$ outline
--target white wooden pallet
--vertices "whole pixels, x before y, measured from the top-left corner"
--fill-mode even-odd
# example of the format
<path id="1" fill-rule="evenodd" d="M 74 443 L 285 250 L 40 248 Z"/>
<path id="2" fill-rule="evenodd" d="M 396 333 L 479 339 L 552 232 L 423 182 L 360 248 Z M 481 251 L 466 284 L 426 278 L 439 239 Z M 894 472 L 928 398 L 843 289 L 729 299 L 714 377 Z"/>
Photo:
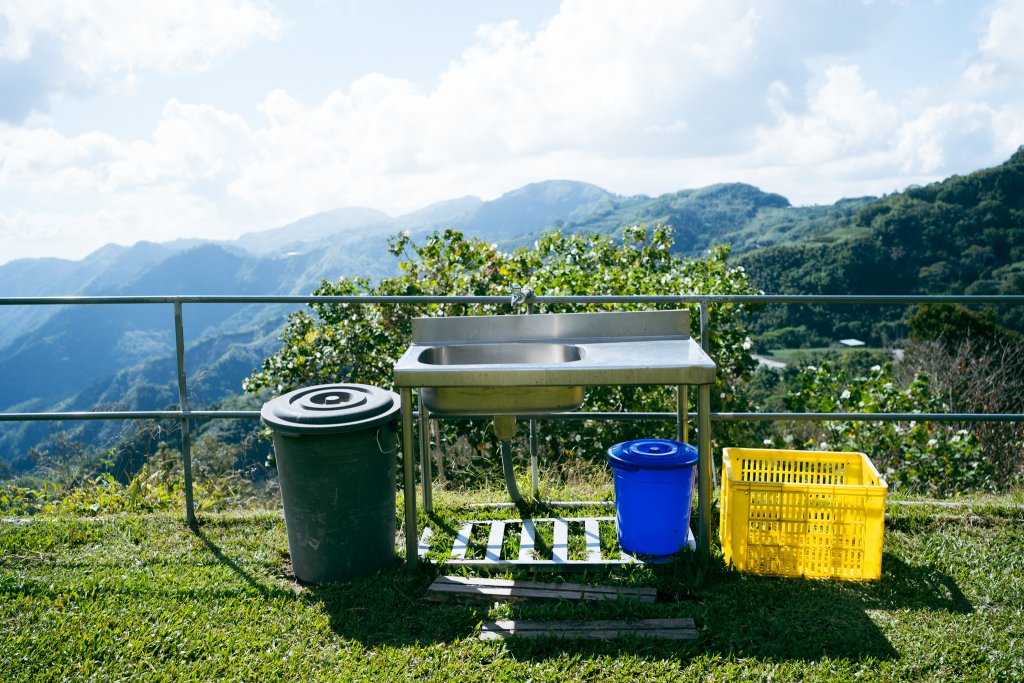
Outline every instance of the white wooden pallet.
<path id="1" fill-rule="evenodd" d="M 493 566 L 528 566 L 532 567 L 618 565 L 664 562 L 671 558 L 637 558 L 619 548 L 618 557 L 605 557 L 600 543 L 600 522 L 611 522 L 617 524 L 615 517 L 587 517 L 573 518 L 558 517 L 550 518 L 491 520 L 474 520 L 466 522 L 457 533 L 450 552 L 444 561 L 445 565 L 482 567 Z M 479 524 L 490 528 L 483 558 L 465 558 L 475 529 Z M 510 523 L 521 526 L 518 557 L 501 559 L 506 529 Z M 570 531 L 579 529 L 581 523 L 586 557 L 582 559 L 569 559 Z M 542 557 L 537 542 L 537 525 L 552 525 L 552 540 L 550 556 Z M 431 528 L 426 527 L 421 535 L 418 547 L 418 554 L 422 561 L 430 561 L 427 557 L 434 535 Z M 688 533 L 687 547 L 692 552 L 697 546 L 691 529 Z"/>

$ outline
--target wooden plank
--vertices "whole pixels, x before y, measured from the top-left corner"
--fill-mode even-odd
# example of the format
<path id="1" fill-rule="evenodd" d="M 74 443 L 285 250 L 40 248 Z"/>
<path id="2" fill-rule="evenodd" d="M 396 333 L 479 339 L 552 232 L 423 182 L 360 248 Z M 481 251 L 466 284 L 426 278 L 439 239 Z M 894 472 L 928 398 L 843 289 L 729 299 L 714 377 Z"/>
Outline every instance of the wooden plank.
<path id="1" fill-rule="evenodd" d="M 592 586 L 581 584 L 558 583 L 448 576 L 440 576 L 429 587 L 427 597 L 433 601 L 482 601 L 491 602 L 497 599 L 510 601 L 534 599 L 554 599 L 592 601 L 624 599 L 651 603 L 655 602 L 657 593 L 656 588 L 628 586 Z"/>
<path id="2" fill-rule="evenodd" d="M 519 557 L 519 561 L 535 561 L 534 552 L 536 540 L 536 529 L 533 519 L 523 519 L 522 526 Z"/>
<path id="3" fill-rule="evenodd" d="M 499 561 L 501 555 L 503 538 L 504 540 L 505 525 L 505 521 L 492 521 L 484 559 L 492 561 Z"/>
<path id="4" fill-rule="evenodd" d="M 609 640 L 622 636 L 629 636 L 660 639 L 691 640 L 696 638 L 696 626 L 691 618 L 680 618 L 678 619 L 647 619 L 630 621 L 622 620 L 578 621 L 519 621 L 505 620 L 483 623 L 478 637 L 482 640 L 502 639 L 512 637 L 535 638 L 551 637 L 581 639 Z"/>
<path id="5" fill-rule="evenodd" d="M 553 533 L 553 544 L 552 551 L 553 555 L 552 560 L 557 563 L 563 563 L 568 561 L 568 523 L 566 519 L 557 518 L 552 521 L 554 526 Z"/>
<path id="6" fill-rule="evenodd" d="M 458 533 L 454 542 L 451 554 L 452 559 L 464 559 L 466 554 L 474 523 L 468 521 Z"/>
<path id="7" fill-rule="evenodd" d="M 591 562 L 601 562 L 602 558 L 600 542 L 599 523 L 597 519 L 593 518 L 587 518 L 584 523 L 585 529 L 585 536 L 587 556 L 587 560 Z"/>

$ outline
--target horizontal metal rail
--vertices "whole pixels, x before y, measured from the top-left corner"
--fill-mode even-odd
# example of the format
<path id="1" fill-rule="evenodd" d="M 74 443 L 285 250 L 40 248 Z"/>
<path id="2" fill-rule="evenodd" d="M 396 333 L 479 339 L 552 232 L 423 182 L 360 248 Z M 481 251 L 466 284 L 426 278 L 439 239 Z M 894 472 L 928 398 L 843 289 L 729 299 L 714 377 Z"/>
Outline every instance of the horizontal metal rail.
<path id="1" fill-rule="evenodd" d="M 732 412 L 709 412 L 711 420 L 717 422 L 752 421 L 829 421 L 940 422 L 1024 422 L 1024 413 L 848 413 Z M 162 419 L 258 419 L 261 413 L 256 410 L 165 410 L 161 411 L 99 411 L 19 413 L 0 413 L 0 422 L 41 421 L 137 420 Z M 573 412 L 569 413 L 538 413 L 530 415 L 530 419 L 560 421 L 677 421 L 677 412 Z M 487 420 L 491 418 L 478 416 L 446 414 L 443 419 Z M 696 420 L 697 412 L 688 412 L 688 418 Z M 414 417 L 418 417 L 418 411 L 413 411 Z"/>
<path id="2" fill-rule="evenodd" d="M 487 295 L 439 296 L 384 296 L 362 295 L 332 296 L 302 295 L 166 295 L 161 296 L 78 296 L 0 297 L 0 306 L 133 305 L 169 304 L 173 306 L 176 337 L 175 357 L 178 372 L 179 410 L 131 411 L 0 412 L 0 422 L 175 419 L 181 421 L 183 458 L 187 467 L 190 449 L 189 421 L 200 419 L 258 419 L 259 410 L 191 410 L 187 400 L 182 305 L 236 304 L 289 305 L 307 304 L 388 305 L 501 305 L 509 303 L 508 297 Z M 1024 305 L 1024 295 L 721 295 L 675 294 L 671 295 L 599 295 L 533 296 L 530 302 L 532 306 L 556 305 L 695 304 L 700 308 L 702 346 L 706 348 L 708 341 L 708 311 L 714 305 L 770 304 L 825 305 L 869 304 L 884 305 L 954 304 L 969 305 Z M 781 413 L 719 412 L 710 414 L 711 421 L 834 421 L 845 420 L 899 422 L 905 421 L 954 422 L 1024 422 L 1024 413 L 982 414 L 948 413 Z M 679 416 L 674 412 L 600 412 L 539 414 L 536 419 L 561 420 L 644 420 L 675 421 Z M 186 472 L 186 519 L 194 526 L 195 521 L 190 472 Z"/>
<path id="3" fill-rule="evenodd" d="M 62 296 L 40 297 L 0 297 L 0 306 L 154 304 L 331 304 L 430 304 L 447 305 L 470 304 L 507 304 L 510 297 L 495 295 L 356 295 L 334 296 L 302 295 L 163 295 L 159 296 Z M 941 304 L 1024 304 L 1024 295 L 786 295 L 772 294 L 750 295 L 715 295 L 680 294 L 676 295 L 572 295 L 558 296 L 534 295 L 530 300 L 534 305 L 555 304 L 573 304 L 582 305 L 698 303 L 717 304 L 869 304 L 892 305 Z"/>

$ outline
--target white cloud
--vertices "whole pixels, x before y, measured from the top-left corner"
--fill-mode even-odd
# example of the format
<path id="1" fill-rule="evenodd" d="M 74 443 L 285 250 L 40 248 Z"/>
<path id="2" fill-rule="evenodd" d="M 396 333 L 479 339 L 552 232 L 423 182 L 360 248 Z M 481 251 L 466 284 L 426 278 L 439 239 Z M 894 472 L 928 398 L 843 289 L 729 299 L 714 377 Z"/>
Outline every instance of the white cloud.
<path id="1" fill-rule="evenodd" d="M 807 99 L 806 114 L 793 114 L 787 109 L 786 100 L 790 100 L 790 94 L 783 84 L 774 84 L 769 93 L 769 101 L 778 118 L 774 127 L 763 126 L 759 128 L 757 153 L 763 158 L 777 164 L 811 164 L 825 162 L 841 157 L 855 155 L 886 145 L 898 128 L 899 116 L 897 107 L 883 101 L 877 92 L 866 87 L 857 66 L 831 66 L 825 70 L 825 84 Z"/>
<path id="2" fill-rule="evenodd" d="M 886 192 L 998 161 L 1024 142 L 1024 105 L 1014 60 L 1021 43 L 1001 29 L 1022 15 L 1013 2 L 997 4 L 965 72 L 889 96 L 850 55 L 867 44 L 872 20 L 884 21 L 887 5 L 852 2 L 824 14 L 814 2 L 566 0 L 555 16 L 533 33 L 510 21 L 480 27 L 475 41 L 427 88 L 380 73 L 369 73 L 313 102 L 281 89 L 269 91 L 255 115 L 170 99 L 148 137 L 126 142 L 104 133 L 65 136 L 37 117 L 34 127 L 0 127 L 0 232 L 5 243 L 29 255 L 57 234 L 75 234 L 61 245 L 79 255 L 108 241 L 160 240 L 183 236 L 227 237 L 344 205 L 370 205 L 396 214 L 468 192 L 488 197 L 540 179 L 563 177 L 597 182 L 616 192 L 653 194 L 724 181 L 746 181 L 784 194 L 798 203 L 832 201 L 844 196 Z M 199 69 L 256 38 L 274 36 L 280 25 L 273 8 L 245 0 L 213 0 L 179 3 L 179 23 L 171 11 L 145 17 L 126 1 L 121 17 L 100 22 L 95 7 L 37 2 L 11 4 L 20 18 L 0 48 L 15 59 L 44 36 L 59 40 L 63 56 L 81 54 L 80 79 L 123 84 L 135 71 Z M 135 26 L 146 39 L 110 39 Z M 984 98 L 997 86 L 1005 99 L 993 102 Z"/>
<path id="3" fill-rule="evenodd" d="M 1024 42 L 1021 38 L 1024 34 L 1024 5 L 1018 0 L 1001 0 L 994 4 L 990 14 L 986 32 L 980 43 L 980 52 L 984 58 L 1004 68 L 1024 72 Z"/>
<path id="4" fill-rule="evenodd" d="M 46 108 L 46 99 L 57 93 L 129 88 L 147 71 L 173 74 L 207 69 L 214 61 L 241 49 L 257 39 L 276 39 L 282 24 L 267 0 L 163 0 L 157 3 L 137 0 L 7 0 L 0 5 L 0 65 L 10 70 L 22 69 L 25 88 L 31 90 L 31 108 Z M 23 106 L 7 115 L 12 120 L 23 118 L 31 109 Z M 5 113 L 0 105 L 0 117 Z"/>

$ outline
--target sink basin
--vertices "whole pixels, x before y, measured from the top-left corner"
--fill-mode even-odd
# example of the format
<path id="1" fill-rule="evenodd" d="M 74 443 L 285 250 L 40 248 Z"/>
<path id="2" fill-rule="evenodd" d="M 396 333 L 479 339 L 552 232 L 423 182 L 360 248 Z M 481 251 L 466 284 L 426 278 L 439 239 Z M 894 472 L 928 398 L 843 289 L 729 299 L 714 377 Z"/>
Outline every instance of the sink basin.
<path id="1" fill-rule="evenodd" d="M 579 361 L 582 357 L 581 349 L 575 345 L 552 343 L 505 342 L 498 343 L 458 344 L 426 348 L 419 356 L 419 362 L 431 365 L 474 365 L 560 363 Z"/>
<path id="2" fill-rule="evenodd" d="M 591 313 L 414 318 L 412 344 L 394 366 L 395 386 L 419 389 L 422 402 L 432 413 L 473 416 L 525 415 L 573 410 L 582 405 L 586 385 L 699 384 L 714 382 L 715 365 L 689 336 L 689 317 L 687 311 L 648 311 Z"/>
<path id="3" fill-rule="evenodd" d="M 583 386 L 523 386 L 513 387 L 461 386 L 426 388 L 421 390 L 421 400 L 432 413 L 491 416 L 507 414 L 513 415 L 574 410 L 582 404 L 585 394 Z M 428 347 L 419 354 L 418 361 L 424 365 L 445 366 L 466 366 L 465 373 L 478 372 L 492 366 L 530 366 L 578 362 L 584 356 L 579 346 L 567 344 L 527 342 L 458 344 Z"/>
<path id="4" fill-rule="evenodd" d="M 583 386 L 559 387 L 467 387 L 446 387 L 424 388 L 420 390 L 421 401 L 432 414 L 442 414 L 474 416 L 525 415 L 576 410 L 584 402 L 585 392 Z"/>

